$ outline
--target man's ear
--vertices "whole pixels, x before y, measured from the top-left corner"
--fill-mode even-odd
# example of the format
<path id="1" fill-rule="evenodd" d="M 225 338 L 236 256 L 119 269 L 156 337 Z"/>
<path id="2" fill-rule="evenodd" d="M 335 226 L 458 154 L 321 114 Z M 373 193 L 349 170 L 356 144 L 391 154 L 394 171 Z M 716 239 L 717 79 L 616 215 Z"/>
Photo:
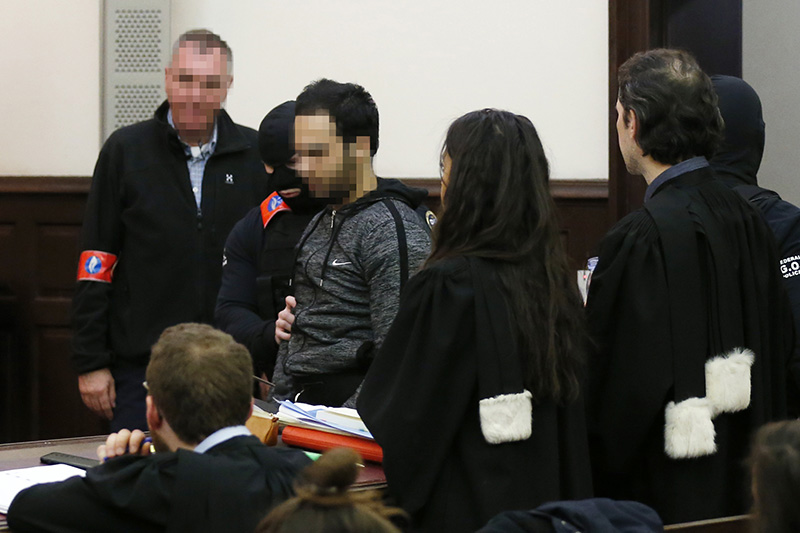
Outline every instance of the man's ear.
<path id="1" fill-rule="evenodd" d="M 275 169 L 271 166 L 265 163 L 264 162 L 264 166 L 267 173 L 271 175 L 272 174 L 273 174 Z"/>
<path id="2" fill-rule="evenodd" d="M 371 157 L 371 141 L 369 136 L 357 136 L 354 144 L 357 157 L 365 157 L 367 158 Z"/>
<path id="3" fill-rule="evenodd" d="M 627 111 L 627 117 L 628 121 L 626 126 L 630 131 L 632 138 L 636 139 L 638 134 L 639 125 L 637 116 L 634 110 L 631 109 Z"/>
<path id="4" fill-rule="evenodd" d="M 160 429 L 164 422 L 164 420 L 155 403 L 152 396 L 148 395 L 146 397 L 146 419 L 151 432 Z"/>

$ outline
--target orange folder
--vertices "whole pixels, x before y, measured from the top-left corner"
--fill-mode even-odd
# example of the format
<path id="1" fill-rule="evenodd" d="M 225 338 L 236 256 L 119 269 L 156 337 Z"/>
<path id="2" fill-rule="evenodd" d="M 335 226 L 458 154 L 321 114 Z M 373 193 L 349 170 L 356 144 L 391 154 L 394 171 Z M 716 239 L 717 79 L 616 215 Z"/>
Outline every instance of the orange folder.
<path id="1" fill-rule="evenodd" d="M 286 444 L 316 451 L 324 451 L 332 448 L 343 447 L 354 449 L 366 460 L 381 463 L 383 459 L 383 452 L 381 447 L 374 441 L 352 436 L 341 435 L 312 429 L 291 426 L 287 426 L 282 430 L 281 439 Z"/>

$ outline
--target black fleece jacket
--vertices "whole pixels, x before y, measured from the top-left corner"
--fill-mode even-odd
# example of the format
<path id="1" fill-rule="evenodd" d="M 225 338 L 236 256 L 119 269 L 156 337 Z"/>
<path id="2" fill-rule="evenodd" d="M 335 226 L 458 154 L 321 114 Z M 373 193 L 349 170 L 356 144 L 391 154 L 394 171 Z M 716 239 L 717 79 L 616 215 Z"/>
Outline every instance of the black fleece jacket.
<path id="1" fill-rule="evenodd" d="M 183 322 L 211 322 L 221 276 L 222 251 L 226 237 L 235 223 L 267 195 L 266 174 L 257 151 L 257 134 L 254 130 L 235 124 L 223 109 L 217 117 L 218 139 L 214 153 L 207 162 L 203 179 L 201 207 L 198 211 L 189 178 L 185 153 L 176 132 L 167 122 L 168 103 L 164 102 L 152 119 L 123 128 L 113 133 L 102 148 L 95 169 L 81 236 L 81 249 L 112 254 L 118 258 L 110 282 L 82 280 L 78 282 L 73 303 L 73 363 L 79 374 L 116 365 L 147 365 L 151 346 L 166 327 Z"/>

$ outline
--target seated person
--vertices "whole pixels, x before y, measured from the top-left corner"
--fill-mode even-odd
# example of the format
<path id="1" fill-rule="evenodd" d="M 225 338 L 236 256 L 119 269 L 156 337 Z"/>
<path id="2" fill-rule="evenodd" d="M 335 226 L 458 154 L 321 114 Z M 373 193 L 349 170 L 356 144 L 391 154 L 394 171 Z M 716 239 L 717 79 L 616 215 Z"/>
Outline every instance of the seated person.
<path id="1" fill-rule="evenodd" d="M 408 188 L 397 180 L 376 178 L 371 161 L 378 148 L 378 110 L 370 94 L 361 86 L 321 79 L 306 87 L 296 100 L 295 145 L 298 156 L 298 171 L 309 188 L 312 197 L 328 199 L 331 205 L 314 218 L 298 244 L 293 279 L 294 299 L 290 296 L 276 323 L 276 341 L 281 342 L 273 376 L 275 384 L 274 398 L 298 400 L 306 403 L 353 407 L 362 380 L 375 352 L 380 346 L 397 311 L 401 287 L 427 257 L 430 245 L 429 228 L 415 210 L 426 196 L 425 190 Z"/>
<path id="2" fill-rule="evenodd" d="M 279 311 L 284 308 L 286 296 L 290 295 L 289 282 L 292 276 L 294 261 L 294 248 L 311 218 L 326 205 L 325 200 L 310 197 L 308 188 L 296 174 L 293 140 L 295 101 L 288 101 L 271 110 L 262 121 L 258 133 L 259 151 L 268 175 L 269 190 L 275 191 L 234 226 L 226 242 L 223 262 L 222 281 L 215 312 L 215 324 L 247 347 L 252 356 L 255 374 L 270 380 L 274 368 L 278 345 L 275 340 L 275 321 Z"/>
<path id="3" fill-rule="evenodd" d="M 800 507 L 796 504 L 800 499 L 800 421 L 793 420 L 772 423 L 764 426 L 756 433 L 749 460 L 752 477 L 753 512 L 755 517 L 755 527 L 753 531 L 759 533 L 787 533 L 800 531 Z"/>
<path id="4" fill-rule="evenodd" d="M 377 491 L 359 492 L 349 492 L 349 488 L 356 480 L 361 459 L 355 451 L 347 448 L 335 448 L 325 453 L 313 464 L 302 471 L 295 482 L 296 496 L 273 509 L 258 526 L 256 533 L 397 533 L 401 531 L 388 519 L 404 515 L 401 510 L 384 506 L 380 500 L 380 495 Z"/>
<path id="5" fill-rule="evenodd" d="M 474 531 L 501 510 L 533 508 L 547 501 L 591 497 L 591 478 L 579 377 L 584 366 L 585 336 L 582 301 L 560 240 L 555 208 L 548 187 L 548 164 L 535 127 L 526 117 L 489 109 L 470 113 L 456 120 L 449 128 L 444 146 L 442 188 L 443 213 L 435 228 L 434 248 L 423 269 L 408 282 L 395 320 L 364 381 L 357 409 L 384 452 L 384 467 L 390 492 L 411 516 L 416 531 Z"/>
<path id="6" fill-rule="evenodd" d="M 88 470 L 85 478 L 74 477 L 59 483 L 37 485 L 23 491 L 12 501 L 7 518 L 10 529 L 16 532 L 90 532 L 101 531 L 154 532 L 179 529 L 183 531 L 251 531 L 273 505 L 293 495 L 292 482 L 297 473 L 311 461 L 299 450 L 267 448 L 243 426 L 252 411 L 252 364 L 247 350 L 228 335 L 206 325 L 182 324 L 165 329 L 153 349 L 146 373 L 146 416 L 155 450 L 152 454 L 143 432 L 123 430 L 109 436 L 106 444 L 99 447 L 98 454 L 105 462 Z"/>

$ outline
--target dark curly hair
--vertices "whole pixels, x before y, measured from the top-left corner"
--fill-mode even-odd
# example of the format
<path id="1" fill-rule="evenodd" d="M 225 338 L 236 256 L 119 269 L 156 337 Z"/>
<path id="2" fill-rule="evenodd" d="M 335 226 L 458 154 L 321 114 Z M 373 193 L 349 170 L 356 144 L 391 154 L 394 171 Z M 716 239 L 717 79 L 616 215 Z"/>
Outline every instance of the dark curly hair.
<path id="1" fill-rule="evenodd" d="M 361 86 L 353 83 L 341 83 L 328 79 L 323 78 L 310 83 L 297 98 L 295 112 L 296 116 L 313 115 L 324 112 L 335 120 L 337 134 L 349 143 L 355 142 L 357 137 L 366 136 L 370 138 L 371 155 L 374 156 L 379 146 L 379 115 L 377 107 L 370 93 Z"/>
<path id="2" fill-rule="evenodd" d="M 297 495 L 275 507 L 261 522 L 254 533 L 401 533 L 391 520 L 405 525 L 407 516 L 402 510 L 385 506 L 381 501 L 381 495 L 376 491 L 353 492 L 350 488 L 357 478 L 361 457 L 354 450 L 346 448 L 335 448 L 326 452 L 314 463 L 305 468 L 295 480 L 294 487 Z"/>
<path id="3" fill-rule="evenodd" d="M 696 156 L 712 157 L 723 139 L 724 124 L 717 106 L 717 96 L 710 79 L 700 68 L 694 57 L 686 51 L 667 49 L 655 49 L 635 54 L 620 67 L 618 74 L 618 99 L 625 112 L 624 121 L 628 123 L 627 113 L 633 109 L 638 121 L 637 141 L 645 156 L 650 156 L 660 163 L 672 165 Z"/>

